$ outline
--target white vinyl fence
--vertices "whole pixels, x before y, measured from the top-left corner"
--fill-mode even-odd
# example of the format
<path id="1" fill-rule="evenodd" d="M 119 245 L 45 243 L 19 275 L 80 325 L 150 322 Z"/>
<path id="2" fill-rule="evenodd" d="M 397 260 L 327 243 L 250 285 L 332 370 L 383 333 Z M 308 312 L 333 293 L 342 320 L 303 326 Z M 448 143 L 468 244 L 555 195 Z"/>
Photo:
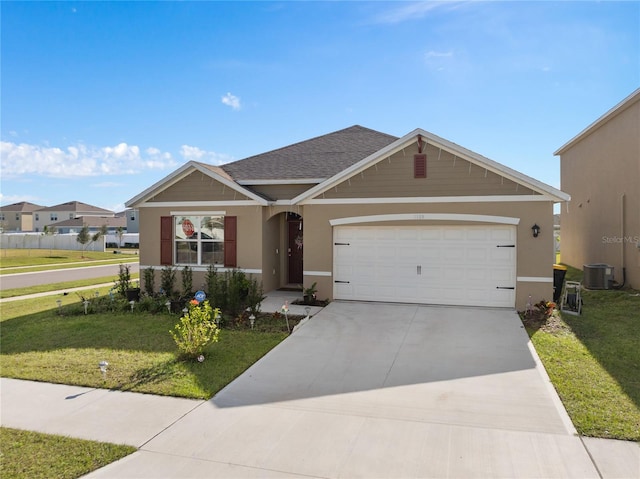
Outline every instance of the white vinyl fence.
<path id="1" fill-rule="evenodd" d="M 0 247 L 3 249 L 49 249 L 72 250 L 83 251 L 83 245 L 77 241 L 77 233 L 46 235 L 39 233 L 5 233 L 0 235 Z M 85 250 L 90 251 L 104 252 L 106 243 L 104 236 L 101 236 L 97 241 L 87 244 Z"/>

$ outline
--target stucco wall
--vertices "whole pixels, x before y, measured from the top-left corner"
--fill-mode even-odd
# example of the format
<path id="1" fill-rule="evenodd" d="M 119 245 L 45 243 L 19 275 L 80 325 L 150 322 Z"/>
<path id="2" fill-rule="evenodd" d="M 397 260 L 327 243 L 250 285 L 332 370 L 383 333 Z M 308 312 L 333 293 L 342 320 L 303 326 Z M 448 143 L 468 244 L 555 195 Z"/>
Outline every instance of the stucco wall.
<path id="1" fill-rule="evenodd" d="M 614 266 L 615 280 L 622 283 L 623 254 L 625 261 L 628 285 L 640 290 L 640 249 L 636 246 L 640 239 L 640 141 L 638 135 L 640 131 L 640 99 L 560 154 L 561 156 L 561 189 L 570 194 L 572 199 L 568 207 L 561 210 L 561 257 L 563 262 L 581 269 L 584 264 L 606 263 Z M 623 223 L 623 194 L 625 207 Z"/>
<path id="2" fill-rule="evenodd" d="M 418 147 L 413 145 L 379 162 L 360 173 L 328 190 L 318 197 L 327 199 L 334 198 L 392 197 L 409 196 L 419 197 L 442 196 L 507 195 L 527 195 L 536 194 L 532 190 L 488 170 L 475 165 L 444 150 L 440 150 L 432 145 L 428 145 L 425 150 L 427 155 L 427 178 L 414 178 L 414 169 L 413 155 L 418 153 Z"/>

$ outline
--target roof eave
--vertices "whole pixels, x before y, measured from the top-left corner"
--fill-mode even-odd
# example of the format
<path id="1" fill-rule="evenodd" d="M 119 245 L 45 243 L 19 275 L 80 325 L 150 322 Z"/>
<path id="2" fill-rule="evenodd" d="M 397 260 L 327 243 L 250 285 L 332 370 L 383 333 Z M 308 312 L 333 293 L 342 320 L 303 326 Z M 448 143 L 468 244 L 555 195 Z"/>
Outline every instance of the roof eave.
<path id="1" fill-rule="evenodd" d="M 422 129 L 418 128 L 335 175 L 324 182 L 292 199 L 291 204 L 298 204 L 326 191 L 341 182 L 371 166 L 377 162 L 392 155 L 415 142 L 419 134 L 425 140 L 435 146 L 450 152 L 465 160 L 472 162 L 493 172 L 526 186 L 539 193 L 549 197 L 550 201 L 559 202 L 570 201 L 569 195 L 542 182 L 451 142 Z"/>
<path id="2" fill-rule="evenodd" d="M 199 171 L 204 174 L 250 198 L 255 201 L 264 206 L 268 205 L 268 201 L 235 182 L 230 180 L 197 162 L 193 161 L 189 161 L 166 177 L 156 183 L 125 203 L 125 206 L 129 208 L 136 208 L 147 200 L 151 196 L 160 192 L 184 178 L 188 174 L 195 170 Z"/>
<path id="3" fill-rule="evenodd" d="M 640 87 L 588 126 L 578 134 L 554 152 L 555 157 L 561 155 L 585 137 L 600 127 L 612 118 L 632 105 L 636 102 L 640 100 Z"/>

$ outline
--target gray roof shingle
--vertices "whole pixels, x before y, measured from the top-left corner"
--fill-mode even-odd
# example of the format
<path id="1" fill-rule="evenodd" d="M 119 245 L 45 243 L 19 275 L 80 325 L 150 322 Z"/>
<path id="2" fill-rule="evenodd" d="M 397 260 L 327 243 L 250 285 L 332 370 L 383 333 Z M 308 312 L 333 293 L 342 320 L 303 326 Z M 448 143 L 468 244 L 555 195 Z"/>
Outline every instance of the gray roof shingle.
<path id="1" fill-rule="evenodd" d="M 236 181 L 320 178 L 324 179 L 329 178 L 393 142 L 397 137 L 356 125 L 348 128 L 300 142 L 295 144 L 233 162 L 220 167 L 225 171 Z"/>

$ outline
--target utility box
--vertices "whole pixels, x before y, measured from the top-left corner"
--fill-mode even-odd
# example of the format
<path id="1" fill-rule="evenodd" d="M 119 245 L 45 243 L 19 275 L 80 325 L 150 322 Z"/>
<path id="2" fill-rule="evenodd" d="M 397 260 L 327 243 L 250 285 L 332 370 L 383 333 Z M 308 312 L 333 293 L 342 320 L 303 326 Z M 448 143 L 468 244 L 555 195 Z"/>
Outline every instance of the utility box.
<path id="1" fill-rule="evenodd" d="M 613 266 L 606 264 L 590 264 L 588 265 L 583 265 L 583 286 L 588 289 L 611 289 L 614 278 L 614 270 Z"/>

